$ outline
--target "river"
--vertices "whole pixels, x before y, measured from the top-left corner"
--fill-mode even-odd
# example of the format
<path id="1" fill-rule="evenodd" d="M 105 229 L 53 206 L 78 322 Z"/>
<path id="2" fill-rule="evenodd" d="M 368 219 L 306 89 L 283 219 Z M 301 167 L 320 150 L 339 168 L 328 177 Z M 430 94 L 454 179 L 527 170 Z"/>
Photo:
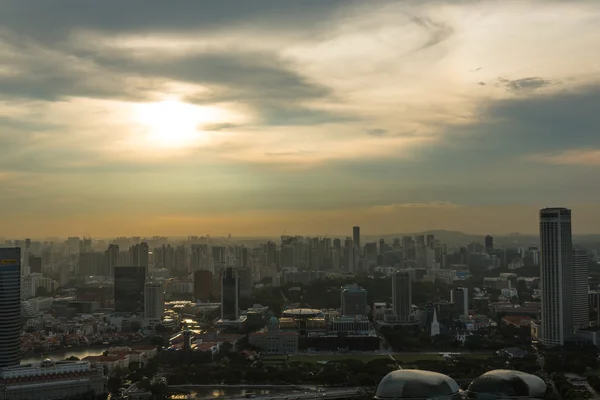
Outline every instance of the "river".
<path id="1" fill-rule="evenodd" d="M 90 347 L 76 348 L 64 349 L 50 352 L 42 354 L 32 354 L 22 359 L 21 360 L 21 364 L 26 364 L 40 362 L 44 358 L 49 358 L 54 361 L 60 361 L 73 356 L 81 359 L 85 357 L 90 356 L 101 355 L 104 351 L 108 350 L 108 346 L 92 346 Z"/>

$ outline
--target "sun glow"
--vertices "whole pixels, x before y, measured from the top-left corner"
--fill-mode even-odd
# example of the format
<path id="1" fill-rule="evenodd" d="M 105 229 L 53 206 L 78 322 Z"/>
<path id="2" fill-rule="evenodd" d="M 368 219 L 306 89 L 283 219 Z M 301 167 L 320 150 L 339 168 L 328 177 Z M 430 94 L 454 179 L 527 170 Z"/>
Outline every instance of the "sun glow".
<path id="1" fill-rule="evenodd" d="M 220 110 L 213 107 L 200 107 L 174 100 L 168 100 L 160 102 L 136 105 L 136 121 L 144 127 L 144 134 L 146 142 L 154 146 L 181 148 L 203 143 L 208 140 L 207 134 L 200 129 L 201 124 L 214 123 L 220 120 Z"/>

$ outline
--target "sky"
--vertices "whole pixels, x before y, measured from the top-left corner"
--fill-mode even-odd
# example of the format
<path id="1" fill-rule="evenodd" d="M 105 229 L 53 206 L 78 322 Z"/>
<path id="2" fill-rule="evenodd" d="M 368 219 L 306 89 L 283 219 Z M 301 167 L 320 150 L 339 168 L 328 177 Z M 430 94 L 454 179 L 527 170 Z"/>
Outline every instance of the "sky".
<path id="1" fill-rule="evenodd" d="M 600 233 L 600 4 L 596 1 L 511 0 L 482 1 L 224 0 L 127 0 L 4 0 L 0 6 L 0 237 L 155 235 L 213 235 L 350 234 L 352 225 L 360 225 L 365 233 L 396 233 L 440 229 L 477 233 L 537 233 L 538 211 L 545 206 L 565 206 L 573 209 L 573 233 Z"/>

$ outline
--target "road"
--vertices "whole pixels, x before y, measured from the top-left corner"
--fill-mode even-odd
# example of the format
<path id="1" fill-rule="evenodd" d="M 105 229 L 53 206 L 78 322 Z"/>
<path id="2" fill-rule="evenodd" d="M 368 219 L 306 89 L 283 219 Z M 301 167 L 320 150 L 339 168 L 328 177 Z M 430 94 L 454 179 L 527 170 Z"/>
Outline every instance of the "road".
<path id="1" fill-rule="evenodd" d="M 278 390 L 290 390 L 286 393 L 268 394 L 257 394 L 254 398 L 260 400 L 288 400 L 329 399 L 329 400 L 350 398 L 358 394 L 361 388 L 325 388 L 321 387 L 318 391 L 316 386 L 309 385 L 304 387 L 291 385 L 195 385 L 189 384 L 187 385 L 169 385 L 169 389 L 176 389 L 188 391 L 192 391 L 196 389 L 246 389 L 259 391 L 267 389 Z M 237 393 L 236 395 L 221 397 L 220 398 L 232 400 L 249 398 Z M 135 390 L 129 391 L 134 392 Z"/>
<path id="2" fill-rule="evenodd" d="M 282 394 L 270 395 L 256 395 L 253 399 L 260 400 L 297 400 L 322 399 L 329 400 L 350 398 L 358 394 L 360 388 L 342 388 L 340 389 L 332 389 L 321 392 L 294 392 Z M 223 397 L 229 400 L 237 400 L 246 399 L 246 396 L 234 396 L 230 397 Z"/>

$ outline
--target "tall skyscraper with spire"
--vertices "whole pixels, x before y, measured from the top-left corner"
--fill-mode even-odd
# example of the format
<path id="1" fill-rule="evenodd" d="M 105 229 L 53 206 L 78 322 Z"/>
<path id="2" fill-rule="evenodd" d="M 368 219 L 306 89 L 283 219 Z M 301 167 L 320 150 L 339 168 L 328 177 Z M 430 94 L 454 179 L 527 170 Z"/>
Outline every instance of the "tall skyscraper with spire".
<path id="1" fill-rule="evenodd" d="M 540 253 L 542 297 L 540 341 L 547 347 L 563 346 L 568 339 L 573 335 L 573 286 L 572 255 L 573 251 L 571 225 L 571 210 L 564 208 L 548 208 L 540 210 Z"/>

